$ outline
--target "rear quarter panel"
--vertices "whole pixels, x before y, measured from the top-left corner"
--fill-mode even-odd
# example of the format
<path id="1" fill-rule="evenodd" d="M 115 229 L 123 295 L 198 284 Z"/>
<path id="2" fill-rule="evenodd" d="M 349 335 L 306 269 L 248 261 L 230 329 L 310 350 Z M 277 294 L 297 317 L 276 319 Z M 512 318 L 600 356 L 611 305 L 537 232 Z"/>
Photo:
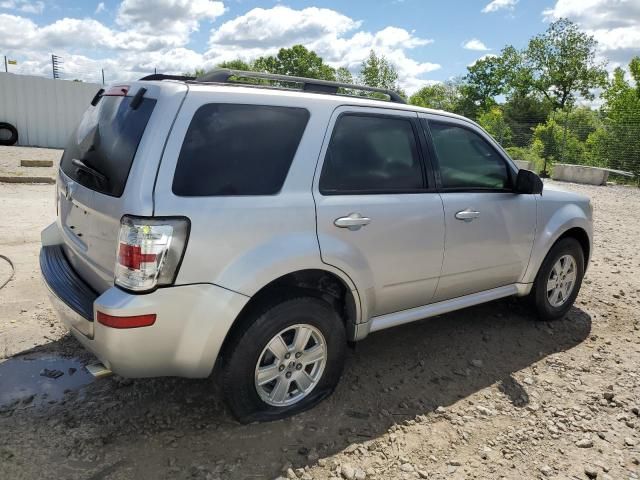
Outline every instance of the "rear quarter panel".
<path id="1" fill-rule="evenodd" d="M 211 283 L 251 297 L 269 282 L 294 271 L 313 268 L 335 272 L 352 290 L 356 288 L 345 274 L 322 263 L 316 233 L 315 206 L 311 192 L 314 170 L 332 109 L 318 100 L 293 94 L 277 94 L 256 88 L 191 86 L 171 134 L 161 164 L 155 191 L 155 215 L 186 215 L 191 221 L 191 232 L 176 284 Z M 175 195 L 172 190 L 173 178 L 181 147 L 193 115 L 200 106 L 210 103 L 228 103 L 305 107 L 310 113 L 309 120 L 280 193 L 274 195 L 252 196 L 214 196 L 184 197 Z"/>

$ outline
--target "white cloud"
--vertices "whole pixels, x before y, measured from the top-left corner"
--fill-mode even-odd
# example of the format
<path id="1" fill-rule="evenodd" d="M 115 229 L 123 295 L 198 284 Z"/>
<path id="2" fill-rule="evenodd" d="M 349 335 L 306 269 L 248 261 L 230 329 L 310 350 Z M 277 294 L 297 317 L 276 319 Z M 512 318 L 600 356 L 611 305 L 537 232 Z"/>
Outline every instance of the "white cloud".
<path id="1" fill-rule="evenodd" d="M 239 58 L 246 60 L 277 53 L 279 48 L 302 44 L 318 53 L 326 62 L 335 67 L 347 67 L 355 74 L 372 49 L 389 60 L 397 68 L 400 84 L 409 94 L 430 82 L 424 76 L 442 67 L 436 63 L 416 60 L 411 50 L 429 45 L 433 40 L 420 37 L 412 31 L 390 25 L 374 32 L 362 29 L 362 22 L 330 9 L 313 7 L 300 9 L 278 6 L 268 9 L 257 8 L 227 21 L 211 29 L 208 45 L 200 52 L 189 46 L 192 33 L 218 18 L 225 11 L 222 2 L 206 0 L 160 0 L 123 0 L 116 13 L 115 23 L 112 27 L 92 18 L 63 18 L 49 24 L 39 25 L 26 17 L 0 13 L 0 50 L 20 60 L 13 71 L 20 73 L 49 74 L 51 52 L 63 58 L 63 78 L 79 78 L 91 81 L 100 80 L 100 70 L 104 68 L 107 81 L 126 80 L 153 72 L 154 68 L 167 73 L 180 73 L 200 68 L 208 69 L 223 61 Z"/>
<path id="2" fill-rule="evenodd" d="M 14 10 L 29 14 L 40 14 L 44 11 L 45 5 L 43 1 L 17 0 L 2 0 L 0 3 L 0 9 Z"/>
<path id="3" fill-rule="evenodd" d="M 205 54 L 205 60 L 213 64 L 239 57 L 248 60 L 264 55 L 275 54 L 279 48 L 302 44 L 322 57 L 333 67 L 345 67 L 354 72 L 358 70 L 362 61 L 366 59 L 371 49 L 386 57 L 397 68 L 400 84 L 408 91 L 414 91 L 427 82 L 420 77 L 427 73 L 441 68 L 439 64 L 428 62 L 419 62 L 409 57 L 407 51 L 414 48 L 431 44 L 433 40 L 418 37 L 414 32 L 401 28 L 390 26 L 376 32 L 358 30 L 363 23 L 330 9 L 311 7 L 299 10 L 283 6 L 277 6 L 270 9 L 255 8 L 243 15 L 223 23 L 219 28 L 213 30 L 210 39 L 209 49 Z"/>
<path id="4" fill-rule="evenodd" d="M 243 15 L 226 22 L 219 28 L 212 33 L 210 40 L 211 45 L 241 45 L 247 47 L 259 47 L 264 48 L 289 45 L 293 43 L 304 43 L 328 35 L 339 35 L 359 27 L 361 23 L 333 10 L 313 7 L 297 10 L 282 6 L 277 6 L 270 9 L 256 8 Z"/>
<path id="5" fill-rule="evenodd" d="M 482 9 L 482 13 L 489 13 L 498 11 L 504 9 L 513 10 L 518 2 L 520 0 L 493 0 Z"/>
<path id="6" fill-rule="evenodd" d="M 560 18 L 568 18 L 576 23 L 599 42 L 598 51 L 600 57 L 611 61 L 611 67 L 627 64 L 634 55 L 640 55 L 640 0 L 557 0 L 554 6 L 543 11 L 544 18 L 549 21 L 556 20 Z"/>
<path id="7" fill-rule="evenodd" d="M 106 8 L 104 2 L 99 2 L 95 10 L 94 14 L 98 14 L 106 10 Z"/>
<path id="8" fill-rule="evenodd" d="M 118 9 L 116 20 L 117 25 L 125 29 L 144 44 L 143 36 L 154 37 L 153 45 L 168 47 L 179 47 L 187 44 L 191 33 L 199 29 L 201 21 L 213 21 L 224 13 L 225 9 L 223 2 L 208 0 L 123 0 Z"/>
<path id="9" fill-rule="evenodd" d="M 483 42 L 475 38 L 466 42 L 462 45 L 465 49 L 477 51 L 486 51 L 490 50 Z"/>
<path id="10" fill-rule="evenodd" d="M 41 1 L 34 2 L 24 2 L 20 8 L 20 12 L 21 11 L 25 13 L 36 14 L 41 14 L 44 10 L 45 4 Z"/>
<path id="11" fill-rule="evenodd" d="M 498 56 L 494 54 L 485 54 L 474 60 L 474 61 L 467 65 L 467 67 L 471 67 L 473 66 L 478 62 L 485 59 L 490 58 L 494 58 Z"/>

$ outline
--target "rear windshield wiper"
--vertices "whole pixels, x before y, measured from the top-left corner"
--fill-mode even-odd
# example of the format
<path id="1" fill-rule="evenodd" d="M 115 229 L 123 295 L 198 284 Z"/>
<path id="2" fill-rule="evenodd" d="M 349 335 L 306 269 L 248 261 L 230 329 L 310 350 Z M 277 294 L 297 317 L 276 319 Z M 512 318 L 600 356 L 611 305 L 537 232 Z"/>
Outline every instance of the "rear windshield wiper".
<path id="1" fill-rule="evenodd" d="M 74 158 L 70 161 L 73 165 L 84 172 L 89 174 L 99 180 L 106 183 L 108 180 L 106 176 L 100 172 L 85 164 L 81 159 Z"/>

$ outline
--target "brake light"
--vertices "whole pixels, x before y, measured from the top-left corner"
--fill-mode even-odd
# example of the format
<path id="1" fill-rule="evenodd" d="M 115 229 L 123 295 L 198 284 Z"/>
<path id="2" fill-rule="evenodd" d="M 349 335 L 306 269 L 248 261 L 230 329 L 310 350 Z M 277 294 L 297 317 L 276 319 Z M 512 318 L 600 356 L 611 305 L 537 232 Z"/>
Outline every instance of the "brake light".
<path id="1" fill-rule="evenodd" d="M 128 85 L 116 85 L 108 88 L 102 95 L 103 96 L 124 96 L 128 93 L 129 87 Z"/>
<path id="2" fill-rule="evenodd" d="M 189 221 L 185 218 L 172 218 L 140 217 L 124 216 L 121 221 L 115 270 L 115 284 L 124 288 L 138 292 L 148 291 L 160 286 L 173 284 L 185 249 L 189 227 Z"/>
<path id="3" fill-rule="evenodd" d="M 142 253 L 142 247 L 139 245 L 131 245 L 123 243 L 120 243 L 118 257 L 119 264 L 124 267 L 135 270 L 140 270 L 143 263 L 151 263 L 156 261 L 157 255 L 154 253 Z"/>
<path id="4" fill-rule="evenodd" d="M 156 318 L 156 314 L 150 314 L 131 316 L 115 316 L 106 314 L 99 311 L 97 313 L 97 318 L 98 322 L 106 326 L 113 328 L 125 329 L 126 328 L 136 328 L 154 325 Z"/>

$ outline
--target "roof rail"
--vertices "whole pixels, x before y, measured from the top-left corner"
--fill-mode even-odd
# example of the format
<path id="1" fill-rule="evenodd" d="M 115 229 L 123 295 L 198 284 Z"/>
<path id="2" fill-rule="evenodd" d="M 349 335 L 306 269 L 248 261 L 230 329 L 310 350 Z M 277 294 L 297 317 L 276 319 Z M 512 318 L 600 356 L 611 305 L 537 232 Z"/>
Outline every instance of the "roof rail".
<path id="1" fill-rule="evenodd" d="M 200 83 L 204 82 L 246 84 L 246 82 L 241 82 L 230 80 L 234 77 L 239 78 L 246 78 L 270 80 L 280 82 L 284 82 L 302 84 L 302 91 L 337 95 L 339 89 L 347 89 L 380 93 L 388 96 L 390 102 L 406 104 L 406 101 L 397 93 L 392 90 L 373 87 L 362 85 L 356 85 L 332 81 L 292 76 L 258 72 L 226 69 L 214 69 L 194 79 L 194 81 Z M 141 80 L 155 76 L 154 74 Z"/>
<path id="2" fill-rule="evenodd" d="M 139 81 L 143 81 L 166 80 L 175 80 L 188 81 L 195 80 L 196 77 L 183 75 L 179 75 L 157 74 L 151 74 L 146 76 L 139 79 Z"/>

